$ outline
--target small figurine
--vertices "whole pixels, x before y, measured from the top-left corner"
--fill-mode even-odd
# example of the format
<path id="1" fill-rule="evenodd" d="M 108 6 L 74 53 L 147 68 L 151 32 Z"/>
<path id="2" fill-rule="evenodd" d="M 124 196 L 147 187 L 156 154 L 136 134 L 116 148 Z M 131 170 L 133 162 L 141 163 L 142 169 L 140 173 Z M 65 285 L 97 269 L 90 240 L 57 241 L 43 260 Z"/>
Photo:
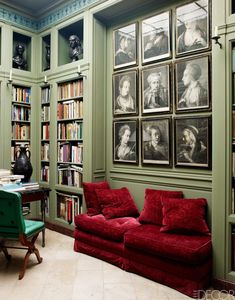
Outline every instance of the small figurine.
<path id="1" fill-rule="evenodd" d="M 45 54 L 46 63 L 47 63 L 45 68 L 44 71 L 48 70 L 49 68 L 50 70 L 50 45 L 46 45 L 45 49 L 46 47 L 46 56 Z"/>
<path id="2" fill-rule="evenodd" d="M 25 50 L 25 49 L 24 45 L 20 44 L 17 44 L 15 50 L 16 54 L 13 58 L 13 67 L 16 68 L 23 70 L 26 70 L 27 66 L 27 63 L 23 56 L 23 54 Z"/>
<path id="3" fill-rule="evenodd" d="M 70 57 L 72 61 L 76 61 L 83 58 L 83 50 L 79 37 L 76 35 L 71 35 L 69 38 L 70 53 Z"/>

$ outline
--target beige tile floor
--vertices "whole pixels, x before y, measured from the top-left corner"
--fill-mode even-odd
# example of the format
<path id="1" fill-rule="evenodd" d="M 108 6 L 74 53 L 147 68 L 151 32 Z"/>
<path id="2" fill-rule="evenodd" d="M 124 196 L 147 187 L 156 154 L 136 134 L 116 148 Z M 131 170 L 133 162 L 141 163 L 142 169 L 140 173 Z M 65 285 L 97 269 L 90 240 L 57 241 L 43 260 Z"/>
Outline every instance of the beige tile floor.
<path id="1" fill-rule="evenodd" d="M 192 299 L 172 289 L 137 275 L 126 272 L 114 266 L 102 261 L 80 253 L 73 252 L 73 238 L 58 233 L 50 230 L 46 230 L 46 248 L 41 248 L 41 234 L 38 239 L 37 246 L 44 261 L 39 265 L 36 264 L 36 258 L 31 256 L 24 278 L 18 281 L 18 273 L 25 251 L 13 249 L 8 249 L 13 258 L 9 264 L 6 261 L 4 255 L 0 252 L 0 300 L 50 300 L 54 299 L 61 300 L 181 300 Z M 218 299 L 235 300 L 235 297 L 215 291 L 204 299 Z"/>

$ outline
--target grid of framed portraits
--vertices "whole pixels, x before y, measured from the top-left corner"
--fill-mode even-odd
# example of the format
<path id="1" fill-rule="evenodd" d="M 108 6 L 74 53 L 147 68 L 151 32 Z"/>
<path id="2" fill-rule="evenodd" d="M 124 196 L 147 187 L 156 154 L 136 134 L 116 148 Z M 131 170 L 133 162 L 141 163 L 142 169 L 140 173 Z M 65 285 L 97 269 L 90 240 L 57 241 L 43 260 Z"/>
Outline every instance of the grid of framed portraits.
<path id="1" fill-rule="evenodd" d="M 159 166 L 175 167 L 206 168 L 211 169 L 211 117 L 210 113 L 212 108 L 210 79 L 211 73 L 211 57 L 210 28 L 211 0 L 198 0 L 187 3 L 146 17 L 140 20 L 113 30 L 113 61 L 112 92 L 113 132 L 113 162 L 138 164 L 140 155 L 142 165 Z"/>

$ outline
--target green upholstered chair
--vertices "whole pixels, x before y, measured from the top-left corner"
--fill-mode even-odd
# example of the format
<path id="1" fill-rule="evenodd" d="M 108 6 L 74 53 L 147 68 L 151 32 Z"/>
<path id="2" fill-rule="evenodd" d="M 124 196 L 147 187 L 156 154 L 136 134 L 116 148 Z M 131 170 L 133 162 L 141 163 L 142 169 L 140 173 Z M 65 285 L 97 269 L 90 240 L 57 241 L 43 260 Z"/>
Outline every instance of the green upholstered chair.
<path id="1" fill-rule="evenodd" d="M 25 220 L 22 214 L 21 196 L 19 193 L 0 190 L 0 252 L 3 251 L 7 260 L 10 260 L 11 257 L 8 253 L 7 248 L 12 248 L 23 249 L 27 250 L 24 260 L 23 265 L 19 273 L 19 279 L 22 279 L 24 276 L 27 263 L 31 254 L 33 253 L 37 256 L 38 263 L 42 263 L 42 258 L 41 258 L 38 250 L 35 246 L 35 242 L 39 234 L 45 227 L 44 222 L 39 221 Z M 7 240 L 18 240 L 24 247 L 11 247 L 6 245 Z"/>

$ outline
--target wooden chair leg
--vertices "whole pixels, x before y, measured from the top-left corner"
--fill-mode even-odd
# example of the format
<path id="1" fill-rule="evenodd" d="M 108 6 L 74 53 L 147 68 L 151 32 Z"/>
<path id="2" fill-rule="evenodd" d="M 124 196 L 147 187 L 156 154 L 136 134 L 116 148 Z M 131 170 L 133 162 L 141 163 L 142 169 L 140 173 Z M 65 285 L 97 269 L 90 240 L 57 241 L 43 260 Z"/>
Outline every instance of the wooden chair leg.
<path id="1" fill-rule="evenodd" d="M 11 259 L 11 255 L 9 255 L 8 251 L 4 244 L 4 241 L 1 241 L 0 244 L 0 253 L 2 251 L 3 252 L 5 256 L 8 261 Z"/>
<path id="2" fill-rule="evenodd" d="M 26 268 L 29 258 L 29 256 L 33 253 L 35 254 L 39 264 L 41 263 L 43 259 L 40 256 L 40 254 L 38 250 L 35 246 L 35 242 L 37 238 L 39 233 L 38 233 L 30 240 L 32 241 L 27 240 L 24 235 L 21 235 L 20 237 L 20 241 L 22 245 L 28 247 L 28 250 L 25 256 L 24 260 L 23 265 L 19 273 L 19 279 L 22 279 L 24 276 Z"/>

